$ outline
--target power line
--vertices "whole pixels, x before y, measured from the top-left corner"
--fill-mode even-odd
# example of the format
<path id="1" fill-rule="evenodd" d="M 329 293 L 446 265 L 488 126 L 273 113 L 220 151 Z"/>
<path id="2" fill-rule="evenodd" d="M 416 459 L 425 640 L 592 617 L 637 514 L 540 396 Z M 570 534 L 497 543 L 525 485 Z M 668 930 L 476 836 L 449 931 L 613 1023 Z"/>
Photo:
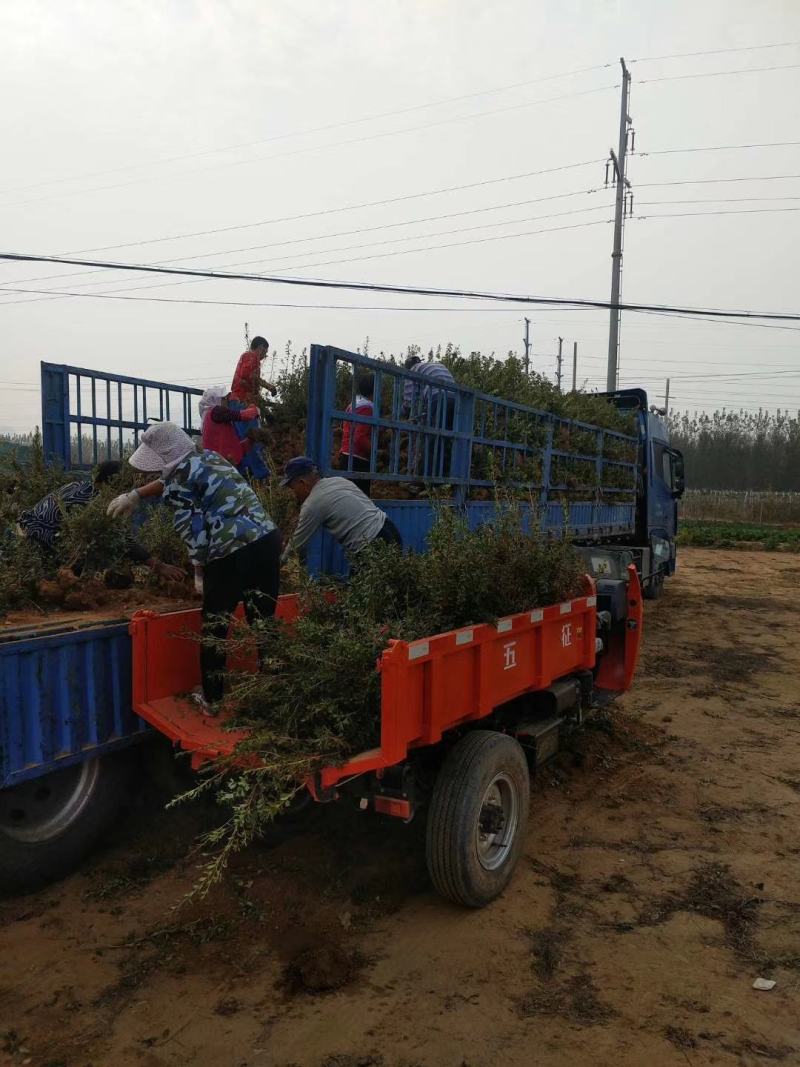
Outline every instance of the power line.
<path id="1" fill-rule="evenodd" d="M 706 72 L 700 72 L 661 76 L 653 78 L 640 79 L 638 85 L 679 80 L 697 79 L 749 73 L 759 73 L 800 68 L 800 63 L 790 64 L 751 68 L 741 68 L 729 70 Z"/>
<path id="2" fill-rule="evenodd" d="M 72 250 L 65 255 L 81 255 L 92 252 L 99 252 L 208 236 L 286 222 L 294 222 L 327 215 L 388 205 L 426 197 L 464 191 L 476 188 L 592 166 L 603 163 L 603 158 L 584 161 L 473 182 L 455 186 L 446 187 L 388 198 L 298 214 L 200 231 L 158 237 L 120 244 Z M 43 279 L 20 279 L 22 281 Z"/>
<path id="3" fill-rule="evenodd" d="M 545 82 L 611 68 L 614 64 L 606 63 L 587 67 L 460 95 L 430 102 L 347 120 L 276 135 L 258 140 L 180 154 L 144 163 L 131 164 L 107 170 L 90 172 L 70 177 L 61 177 L 27 185 L 0 189 L 0 195 L 62 183 L 100 177 L 146 167 L 160 166 L 171 163 L 231 151 L 237 151 L 281 140 L 313 134 L 401 115 L 507 91 Z"/>
<path id="4" fill-rule="evenodd" d="M 497 115 L 549 103 L 553 103 L 615 89 L 617 85 L 608 85 L 548 98 L 516 104 L 461 116 L 437 120 L 433 122 L 391 131 L 385 131 L 321 145 L 303 147 L 269 155 L 223 163 L 170 175 L 166 178 L 196 177 L 197 173 L 205 173 L 233 167 L 250 166 L 257 163 L 329 149 L 363 143 L 439 127 L 444 125 Z M 128 187 L 166 179 L 153 176 L 139 178 L 124 182 L 56 193 L 23 201 L 14 201 L 1 205 L 7 207 L 24 206 L 49 200 Z"/>
<path id="5" fill-rule="evenodd" d="M 736 53 L 751 51 L 800 46 L 800 41 L 796 42 L 779 42 L 760 45 L 756 45 L 707 50 L 651 57 L 642 57 L 632 60 L 631 63 L 642 62 L 653 62 L 665 60 L 700 57 L 712 55 Z"/>
<path id="6" fill-rule="evenodd" d="M 780 207 L 776 208 L 763 208 L 705 211 L 660 213 L 629 216 L 630 219 L 641 221 L 662 218 L 678 218 L 759 214 L 770 213 L 789 213 L 799 211 L 800 207 Z"/>
<path id="7" fill-rule="evenodd" d="M 641 158 L 652 156 L 714 152 L 796 146 L 800 145 L 800 141 L 784 141 L 782 142 L 756 143 L 747 144 L 692 147 L 645 151 L 639 151 L 632 153 Z"/>
<path id="8" fill-rule="evenodd" d="M 337 310 L 380 311 L 456 313 L 469 312 L 499 312 L 507 314 L 516 314 L 516 309 L 512 307 L 468 307 L 452 306 L 448 307 L 347 305 L 240 301 L 193 298 L 143 297 L 111 293 L 59 292 L 55 298 L 67 297 L 140 302 L 152 302 L 172 304 L 209 305 L 269 308 L 288 308 L 308 310 Z M 8 292 L 51 294 L 51 290 L 39 290 L 27 289 L 3 289 Z M 33 301 L 7 301 L 8 304 L 28 303 Z"/>
<path id="9" fill-rule="evenodd" d="M 374 226 L 272 242 L 267 244 L 230 249 L 207 253 L 198 253 L 190 256 L 173 257 L 155 263 L 178 263 L 201 258 L 212 258 L 220 256 L 329 239 L 423 223 L 467 216 L 515 207 L 584 195 L 594 195 L 605 190 L 589 189 L 500 204 L 391 223 L 384 223 Z M 10 280 L 8 284 L 23 284 L 30 281 L 37 282 L 65 278 L 82 277 L 97 271 L 63 273 L 22 279 Z M 303 254 L 309 255 L 318 254 L 312 249 Z M 415 239 L 408 237 L 403 239 Z"/>
<path id="10" fill-rule="evenodd" d="M 515 225 L 521 223 L 552 219 L 592 211 L 605 210 L 607 205 L 602 204 L 591 207 L 582 208 L 530 217 L 476 225 L 417 235 L 408 235 L 328 249 L 316 250 L 312 249 L 293 254 L 278 256 L 279 261 L 374 247 L 403 241 L 422 240 L 434 237 L 454 235 L 493 227 Z M 503 239 L 518 236 L 525 236 L 535 233 L 554 232 L 549 227 L 519 235 L 500 235 L 496 238 L 489 237 L 485 240 Z M 237 267 L 263 263 L 263 257 L 255 260 L 245 261 L 235 264 Z M 409 248 L 399 250 L 388 255 L 412 253 L 418 249 Z M 233 249 L 212 254 L 217 255 L 231 254 L 239 250 Z M 183 257 L 184 260 L 203 258 L 199 255 Z M 82 285 L 89 286 L 108 283 L 100 282 L 89 282 Z M 425 246 L 425 250 L 432 248 L 448 246 Z M 180 258 L 176 261 L 162 261 L 167 263 L 181 262 Z M 281 270 L 293 269 L 290 267 L 275 268 Z M 57 294 L 58 288 L 50 291 Z M 104 273 L 100 270 L 90 273 Z M 322 264 L 310 264 L 310 266 L 318 266 Z"/>
<path id="11" fill-rule="evenodd" d="M 487 300 L 512 303 L 609 309 L 611 302 L 581 298 L 562 298 L 520 295 L 463 289 L 450 289 L 381 283 L 251 274 L 238 274 L 219 271 L 90 260 L 26 253 L 0 252 L 0 259 L 21 262 L 43 262 L 117 270 L 218 280 L 234 280 L 317 288 L 379 292 L 426 296 L 443 296 L 460 299 Z M 687 307 L 656 304 L 620 302 L 618 306 L 621 310 L 665 313 L 681 315 L 720 318 L 748 318 L 800 322 L 800 313 Z"/>
<path id="12" fill-rule="evenodd" d="M 433 237 L 459 234 L 483 229 L 562 217 L 593 211 L 602 210 L 607 206 L 601 205 L 535 216 L 523 219 L 514 219 L 417 235 L 410 235 L 316 251 L 312 249 L 300 253 L 278 256 L 279 260 L 295 259 L 310 256 L 369 248 L 404 241 L 424 240 Z M 546 228 L 513 234 L 504 234 L 468 241 L 401 249 L 374 256 L 352 257 L 347 259 L 303 264 L 301 266 L 314 268 L 419 252 L 522 237 L 597 224 L 591 222 L 578 226 Z M 685 218 L 753 214 L 798 212 L 800 207 L 781 207 L 726 210 L 637 214 L 630 217 L 638 221 L 648 221 L 661 218 Z M 712 200 L 700 201 L 676 201 L 664 201 L 640 202 L 640 206 L 654 206 L 671 204 L 717 202 Z M 72 273 L 47 276 L 30 280 L 39 281 L 55 278 L 83 276 L 83 272 L 79 275 Z M 171 264 L 205 257 L 201 254 L 161 262 Z M 230 254 L 250 249 L 232 249 L 211 253 L 211 257 Z M 296 243 L 297 239 L 272 245 L 252 246 L 256 249 Z M 234 264 L 240 266 L 262 263 L 263 258 Z M 108 284 L 103 282 L 81 283 L 86 286 Z M 383 227 L 372 227 L 355 233 L 381 229 Z M 292 267 L 275 267 L 275 271 L 288 270 Z M 56 297 L 59 292 L 57 287 L 49 290 Z M 4 285 L 0 285 L 0 290 L 15 291 Z M 782 198 L 797 201 L 800 197 Z M 473 214 L 474 210 L 456 214 Z M 326 238 L 320 237 L 306 240 L 321 240 Z M 102 273 L 101 269 L 87 273 Z M 599 224 L 610 220 L 598 220 Z M 474 209 L 478 211 L 489 209 Z"/>
<path id="13" fill-rule="evenodd" d="M 800 196 L 779 196 L 733 197 L 691 198 L 685 198 L 674 200 L 644 201 L 637 201 L 637 206 L 697 204 L 728 203 L 747 203 L 764 202 L 795 201 L 800 200 Z"/>
<path id="14" fill-rule="evenodd" d="M 307 269 L 387 258 L 396 256 L 519 238 L 549 233 L 561 232 L 608 224 L 610 220 L 604 219 L 553 227 L 547 227 L 510 234 L 503 234 L 433 245 L 426 245 L 416 248 L 401 249 L 348 258 L 272 268 L 273 276 L 294 269 L 298 266 Z M 230 273 L 196 272 L 190 269 L 180 270 L 173 268 L 152 265 L 127 269 L 144 270 L 160 273 L 187 273 L 192 277 L 224 277 L 236 280 L 265 280 L 266 276 L 262 274 L 238 275 Z M 60 262 L 80 262 L 74 260 L 49 258 L 43 257 L 41 261 Z M 59 292 L 50 290 L 54 294 L 48 299 L 59 299 Z M 319 280 L 308 280 L 308 284 L 324 284 Z M 164 285 L 138 287 L 141 288 L 163 288 Z M 3 301 L 2 304 L 17 303 L 19 301 Z M 127 288 L 120 292 L 136 291 L 135 289 Z M 247 264 L 229 264 L 229 266 L 238 266 Z M 178 282 L 164 284 L 191 284 Z M 249 262 L 262 263 L 263 259 Z M 104 283 L 84 283 L 90 285 Z"/>
<path id="15" fill-rule="evenodd" d="M 637 189 L 689 185 L 736 183 L 759 181 L 792 180 L 800 178 L 800 174 L 783 174 L 781 175 L 751 176 L 716 178 L 688 179 L 677 179 L 660 182 L 637 183 Z"/>

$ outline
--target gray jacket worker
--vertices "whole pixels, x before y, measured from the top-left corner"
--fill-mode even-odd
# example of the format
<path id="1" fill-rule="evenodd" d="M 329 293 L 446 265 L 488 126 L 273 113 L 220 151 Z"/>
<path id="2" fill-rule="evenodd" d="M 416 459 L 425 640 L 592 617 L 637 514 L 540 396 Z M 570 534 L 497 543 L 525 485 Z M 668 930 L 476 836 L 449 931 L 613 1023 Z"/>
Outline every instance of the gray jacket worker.
<path id="1" fill-rule="evenodd" d="M 292 549 L 303 555 L 314 533 L 321 527 L 326 528 L 342 545 L 349 557 L 353 557 L 368 544 L 377 539 L 402 546 L 400 534 L 392 521 L 349 479 L 338 477 L 322 477 L 310 457 L 302 456 L 291 459 L 285 466 L 281 485 L 290 489 L 301 506 L 297 525 L 291 540 L 284 550 L 282 558 L 285 562 Z"/>

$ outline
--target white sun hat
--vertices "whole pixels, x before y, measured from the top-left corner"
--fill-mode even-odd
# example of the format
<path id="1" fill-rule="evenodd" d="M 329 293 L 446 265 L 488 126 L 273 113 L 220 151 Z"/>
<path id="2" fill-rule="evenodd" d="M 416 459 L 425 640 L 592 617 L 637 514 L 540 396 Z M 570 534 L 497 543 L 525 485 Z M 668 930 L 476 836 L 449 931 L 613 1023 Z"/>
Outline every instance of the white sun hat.
<path id="1" fill-rule="evenodd" d="M 228 390 L 223 386 L 219 385 L 215 385 L 207 388 L 204 392 L 199 402 L 199 413 L 202 420 L 206 412 L 219 405 L 224 397 L 228 394 Z"/>
<path id="2" fill-rule="evenodd" d="M 158 472 L 167 477 L 183 459 L 197 450 L 195 444 L 185 432 L 172 422 L 163 422 L 151 426 L 142 434 L 139 445 L 129 459 L 131 466 L 145 472 Z"/>

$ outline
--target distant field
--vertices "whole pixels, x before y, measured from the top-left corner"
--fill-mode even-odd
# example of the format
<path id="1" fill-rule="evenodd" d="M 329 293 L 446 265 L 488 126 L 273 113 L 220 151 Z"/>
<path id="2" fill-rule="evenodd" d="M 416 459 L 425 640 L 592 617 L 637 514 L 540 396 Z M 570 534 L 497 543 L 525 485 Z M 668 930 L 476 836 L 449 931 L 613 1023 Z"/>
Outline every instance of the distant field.
<path id="1" fill-rule="evenodd" d="M 750 545 L 772 551 L 780 550 L 785 551 L 800 552 L 800 521 L 797 526 L 787 525 L 777 525 L 742 522 L 705 521 L 688 519 L 682 521 L 679 527 L 678 544 L 726 548 Z"/>
<path id="2" fill-rule="evenodd" d="M 682 499 L 680 509 L 682 518 L 694 520 L 723 520 L 762 523 L 800 523 L 800 492 L 706 490 L 688 489 Z"/>

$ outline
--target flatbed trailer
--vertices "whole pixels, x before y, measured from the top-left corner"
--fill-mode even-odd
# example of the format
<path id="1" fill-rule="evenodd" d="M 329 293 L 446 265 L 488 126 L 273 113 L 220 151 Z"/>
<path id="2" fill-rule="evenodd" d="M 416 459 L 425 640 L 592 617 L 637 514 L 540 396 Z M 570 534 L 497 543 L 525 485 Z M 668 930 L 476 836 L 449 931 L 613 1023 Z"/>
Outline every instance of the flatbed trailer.
<path id="1" fill-rule="evenodd" d="M 585 712 L 629 688 L 635 672 L 642 630 L 643 605 L 638 577 L 632 564 L 624 579 L 596 581 L 586 577 L 586 593 L 568 601 L 412 641 L 391 640 L 376 665 L 381 677 L 379 741 L 375 748 L 354 755 L 340 764 L 320 767 L 304 784 L 318 803 L 350 796 L 363 809 L 410 821 L 420 807 L 428 807 L 427 858 L 432 881 L 441 894 L 459 904 L 478 908 L 496 897 L 510 880 L 521 847 L 530 803 L 529 772 L 557 752 L 563 730 L 580 722 Z M 237 748 L 249 735 L 222 717 L 203 716 L 186 694 L 199 683 L 200 612 L 195 610 L 172 614 L 138 613 L 131 622 L 133 657 L 133 706 L 138 715 L 189 755 L 195 770 L 219 758 L 236 761 Z M 289 624 L 298 617 L 298 598 L 281 596 L 276 616 Z M 255 755 L 248 750 L 244 765 L 252 765 Z"/>

